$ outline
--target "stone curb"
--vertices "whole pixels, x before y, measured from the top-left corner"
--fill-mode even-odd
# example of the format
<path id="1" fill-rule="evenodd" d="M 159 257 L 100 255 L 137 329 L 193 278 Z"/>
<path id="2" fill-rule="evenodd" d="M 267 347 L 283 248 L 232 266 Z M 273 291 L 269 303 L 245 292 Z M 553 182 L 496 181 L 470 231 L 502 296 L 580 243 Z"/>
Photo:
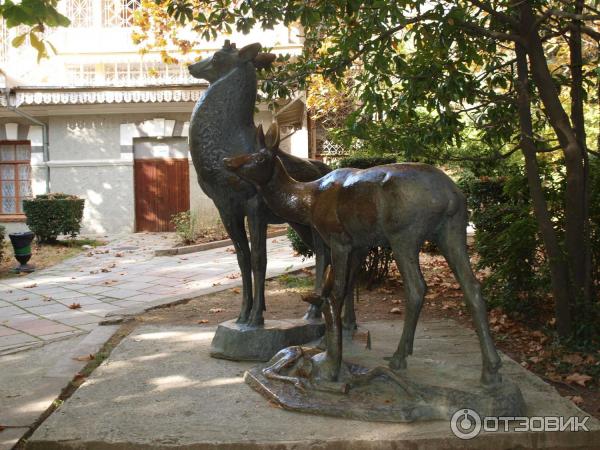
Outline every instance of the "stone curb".
<path id="1" fill-rule="evenodd" d="M 193 253 L 216 248 L 229 246 L 233 244 L 230 239 L 216 241 L 173 248 L 161 249 L 154 250 L 154 256 L 173 256 Z M 284 235 L 288 232 L 285 230 L 279 230 L 267 233 L 267 239 Z"/>
<path id="2" fill-rule="evenodd" d="M 227 284 L 221 284 L 192 291 L 187 293 L 164 297 L 144 304 L 146 305 L 127 308 L 105 314 L 105 319 L 99 322 L 99 325 L 111 325 L 119 323 L 132 317 L 157 308 L 168 305 L 171 306 L 183 303 L 196 297 L 210 294 L 242 286 L 242 280 L 239 278 Z M 271 279 L 287 273 L 293 273 L 302 269 L 314 266 L 314 261 L 305 261 L 294 265 L 288 270 L 283 272 L 267 270 L 266 279 Z"/>

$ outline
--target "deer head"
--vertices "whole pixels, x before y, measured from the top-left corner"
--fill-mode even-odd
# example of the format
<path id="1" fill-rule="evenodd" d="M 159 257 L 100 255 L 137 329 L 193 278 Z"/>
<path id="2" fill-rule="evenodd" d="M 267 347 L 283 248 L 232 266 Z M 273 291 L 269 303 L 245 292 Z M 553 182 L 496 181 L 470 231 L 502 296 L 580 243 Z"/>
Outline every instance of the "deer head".
<path id="1" fill-rule="evenodd" d="M 226 169 L 236 174 L 241 178 L 254 184 L 260 186 L 269 182 L 272 177 L 274 171 L 276 160 L 276 156 L 280 142 L 279 133 L 279 129 L 276 123 L 273 123 L 265 135 L 260 124 L 257 129 L 257 144 L 260 149 L 258 152 L 251 154 L 245 154 L 230 158 L 224 158 L 223 161 Z"/>
<path id="2" fill-rule="evenodd" d="M 188 66 L 188 70 L 193 77 L 206 80 L 212 83 L 223 77 L 235 68 L 240 66 L 248 62 L 252 62 L 256 68 L 263 68 L 267 67 L 275 60 L 276 56 L 270 53 L 260 53 L 261 47 L 259 43 L 250 44 L 238 50 L 235 45 L 226 40 L 223 48 L 214 53 L 211 57 L 202 60 Z"/>

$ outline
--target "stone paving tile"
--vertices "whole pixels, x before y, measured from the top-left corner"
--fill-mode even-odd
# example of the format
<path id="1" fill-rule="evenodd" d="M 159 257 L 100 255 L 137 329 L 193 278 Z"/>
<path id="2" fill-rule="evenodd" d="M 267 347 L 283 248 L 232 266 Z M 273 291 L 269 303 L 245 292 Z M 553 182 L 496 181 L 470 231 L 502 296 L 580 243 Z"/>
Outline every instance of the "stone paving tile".
<path id="1" fill-rule="evenodd" d="M 3 349 L 7 347 L 14 347 L 18 345 L 21 345 L 35 342 L 39 342 L 39 339 L 30 335 L 21 332 L 16 334 L 0 337 L 0 349 Z"/>
<path id="2" fill-rule="evenodd" d="M 38 336 L 46 334 L 57 333 L 61 332 L 72 331 L 72 327 L 66 326 L 50 320 L 39 318 L 29 319 L 17 321 L 12 321 L 6 324 L 10 327 L 19 331 L 33 335 Z"/>
<path id="3" fill-rule="evenodd" d="M 0 308 L 0 321 L 20 315 L 24 313 L 26 313 L 26 311 L 16 306 L 10 306 L 6 307 Z"/>
<path id="4" fill-rule="evenodd" d="M 20 333 L 18 332 L 20 331 L 13 329 L 9 328 L 0 325 L 0 337 L 12 335 Z"/>
<path id="5" fill-rule="evenodd" d="M 38 315 L 42 315 L 65 311 L 67 311 L 68 307 L 59 303 L 53 303 L 51 304 L 47 304 L 43 306 L 35 307 L 28 308 L 29 311 L 33 313 Z"/>
<path id="6" fill-rule="evenodd" d="M 76 329 L 75 330 L 64 332 L 45 334 L 39 336 L 42 340 L 46 341 L 50 341 L 58 339 L 76 335 L 78 334 L 82 334 L 82 330 Z"/>
<path id="7" fill-rule="evenodd" d="M 51 335 L 93 330 L 105 315 L 134 307 L 140 307 L 163 298 L 185 294 L 217 285 L 225 287 L 240 282 L 236 255 L 225 247 L 176 257 L 153 257 L 154 248 L 172 246 L 173 239 L 158 238 L 153 234 L 136 234 L 120 237 L 104 247 L 91 251 L 91 256 L 82 255 L 68 260 L 50 269 L 34 273 L 23 278 L 1 280 L 0 285 L 0 329 L 10 328 L 9 323 L 29 323 L 27 332 L 44 339 Z M 287 239 L 268 240 L 268 273 L 272 275 L 308 264 L 293 256 Z M 21 333 L 0 336 L 0 349 L 28 342 L 36 337 L 20 337 Z M 67 307 L 75 302 L 82 307 L 73 311 Z M 116 250 L 123 247 L 135 247 L 137 250 Z M 12 341 L 2 341 L 10 336 Z M 101 272 L 104 267 L 110 272 Z M 53 324 L 49 326 L 43 319 Z M 124 256 L 117 257 L 117 252 Z"/>

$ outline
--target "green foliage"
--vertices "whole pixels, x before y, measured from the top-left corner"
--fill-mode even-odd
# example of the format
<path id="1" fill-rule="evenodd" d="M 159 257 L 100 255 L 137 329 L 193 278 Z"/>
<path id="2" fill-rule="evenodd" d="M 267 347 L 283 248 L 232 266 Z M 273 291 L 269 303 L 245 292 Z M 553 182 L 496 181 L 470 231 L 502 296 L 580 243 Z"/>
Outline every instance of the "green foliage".
<path id="1" fill-rule="evenodd" d="M 533 308 L 539 305 L 539 300 L 547 293 L 548 281 L 544 255 L 540 250 L 541 243 L 537 230 L 537 224 L 533 216 L 525 179 L 521 173 L 514 169 L 512 173 L 508 173 L 502 177 L 467 177 L 462 179 L 460 184 L 468 199 L 469 206 L 472 212 L 471 218 L 475 228 L 475 248 L 480 258 L 478 264 L 479 268 L 489 269 L 490 273 L 484 283 L 486 297 L 493 306 L 501 306 L 509 312 L 532 312 Z"/>
<path id="2" fill-rule="evenodd" d="M 472 220 L 475 227 L 475 248 L 480 258 L 478 264 L 479 268 L 488 269 L 490 274 L 483 283 L 487 298 L 493 306 L 500 305 L 508 312 L 526 313 L 534 317 L 535 311 L 547 297 L 550 292 L 551 283 L 547 258 L 535 219 L 524 172 L 518 165 L 504 165 L 504 176 L 476 176 L 466 171 L 458 184 L 467 196 Z M 596 299 L 600 291 L 600 160 L 591 156 L 590 179 L 590 243 L 593 287 Z M 546 200 L 559 238 L 564 239 L 564 205 L 565 187 L 564 176 L 556 176 L 551 162 L 542 161 L 540 167 Z M 598 331 L 598 302 L 587 305 L 577 301 L 573 306 L 581 319 L 575 331 L 580 344 Z"/>
<path id="3" fill-rule="evenodd" d="M 353 168 L 364 169 L 380 165 L 395 163 L 397 162 L 397 157 L 393 155 L 384 155 L 380 156 L 376 155 L 366 155 L 354 154 L 354 155 L 346 157 L 340 159 L 338 163 L 339 167 L 349 167 Z"/>
<path id="4" fill-rule="evenodd" d="M 23 200 L 23 207 L 26 218 L 26 223 L 30 230 L 35 233 L 36 237 L 39 242 L 54 242 L 59 235 L 69 235 L 73 237 L 79 233 L 81 226 L 85 200 L 73 195 L 58 193 L 50 193 L 52 194 L 38 195 L 33 199 Z"/>
<path id="5" fill-rule="evenodd" d="M 0 261 L 2 261 L 4 250 L 4 241 L 6 234 L 6 229 L 1 224 L 0 226 Z"/>
<path id="6" fill-rule="evenodd" d="M 57 8 L 58 0 L 23 0 L 19 1 L 5 0 L 0 3 L 0 17 L 5 18 L 7 28 L 24 26 L 26 30 L 12 40 L 13 47 L 19 47 L 25 43 L 27 38 L 29 38 L 29 43 L 38 53 L 38 62 L 41 58 L 48 57 L 49 50 L 56 54 L 56 50 L 51 43 L 44 38 L 44 32 L 47 27 L 69 26 L 70 22 L 68 18 L 58 12 Z"/>
<path id="7" fill-rule="evenodd" d="M 314 253 L 313 253 L 312 249 L 305 244 L 300 237 L 292 227 L 288 227 L 287 232 L 287 236 L 290 241 L 292 248 L 294 252 L 304 257 L 304 258 L 308 258 L 312 257 Z"/>
<path id="8" fill-rule="evenodd" d="M 198 219 L 196 214 L 192 214 L 190 210 L 178 213 L 172 216 L 170 221 L 175 228 L 176 233 L 182 243 L 188 245 L 194 243 L 198 236 Z"/>

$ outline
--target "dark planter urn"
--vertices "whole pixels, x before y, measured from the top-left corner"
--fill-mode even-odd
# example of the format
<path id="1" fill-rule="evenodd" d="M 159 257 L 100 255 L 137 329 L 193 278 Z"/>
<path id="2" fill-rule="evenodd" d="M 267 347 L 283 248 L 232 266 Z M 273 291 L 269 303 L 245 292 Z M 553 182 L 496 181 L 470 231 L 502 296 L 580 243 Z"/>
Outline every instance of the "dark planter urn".
<path id="1" fill-rule="evenodd" d="M 32 254 L 31 249 L 31 244 L 35 236 L 33 232 L 27 231 L 28 232 L 11 233 L 9 235 L 14 251 L 15 257 L 20 264 L 19 266 L 15 268 L 15 271 L 20 272 L 32 272 L 35 270 L 33 266 L 26 264 L 30 259 Z"/>

